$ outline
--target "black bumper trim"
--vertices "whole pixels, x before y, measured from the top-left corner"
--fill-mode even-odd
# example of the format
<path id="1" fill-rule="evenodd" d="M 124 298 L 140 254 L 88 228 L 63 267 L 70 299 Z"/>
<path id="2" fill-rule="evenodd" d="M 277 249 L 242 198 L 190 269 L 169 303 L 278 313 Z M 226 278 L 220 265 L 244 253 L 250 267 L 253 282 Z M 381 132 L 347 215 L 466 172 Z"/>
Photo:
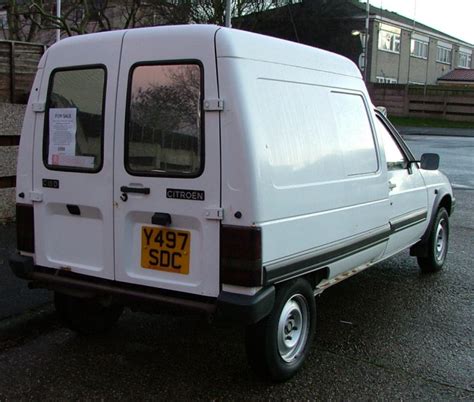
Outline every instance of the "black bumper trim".
<path id="1" fill-rule="evenodd" d="M 9 261 L 10 266 L 13 272 L 18 278 L 23 279 L 30 279 L 31 275 L 34 271 L 34 267 L 33 258 L 29 256 L 23 256 L 18 254 L 11 257 Z"/>
<path id="2" fill-rule="evenodd" d="M 225 292 L 221 292 L 217 299 L 209 297 L 196 296 L 188 294 L 163 290 L 145 286 L 131 284 L 93 277 L 34 265 L 33 258 L 28 256 L 16 255 L 10 258 L 10 266 L 14 274 L 19 278 L 31 281 L 32 287 L 52 290 L 75 296 L 82 295 L 82 297 L 95 297 L 112 296 L 125 305 L 138 302 L 153 303 L 159 305 L 166 309 L 167 305 L 171 311 L 176 308 L 198 311 L 224 319 L 230 319 L 241 324 L 248 324 L 256 322 L 265 317 L 272 310 L 275 297 L 275 290 L 273 286 L 263 289 L 254 296 L 250 296 Z"/>
<path id="3" fill-rule="evenodd" d="M 245 295 L 226 292 L 221 292 L 217 301 L 217 311 L 218 317 L 231 317 L 238 320 L 244 324 L 251 324 L 259 321 L 269 314 L 273 308 L 275 300 L 275 290 L 274 285 L 261 290 L 253 296 L 249 295 Z"/>

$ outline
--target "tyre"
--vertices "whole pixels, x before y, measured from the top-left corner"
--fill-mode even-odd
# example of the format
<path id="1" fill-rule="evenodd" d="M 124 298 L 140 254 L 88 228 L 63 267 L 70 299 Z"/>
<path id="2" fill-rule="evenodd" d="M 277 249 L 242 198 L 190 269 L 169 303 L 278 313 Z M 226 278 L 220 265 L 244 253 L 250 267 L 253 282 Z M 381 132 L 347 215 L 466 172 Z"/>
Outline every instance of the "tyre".
<path id="1" fill-rule="evenodd" d="M 449 216 L 445 208 L 441 207 L 438 211 L 427 244 L 427 252 L 426 256 L 421 256 L 417 257 L 418 265 L 423 273 L 430 273 L 438 271 L 441 269 L 446 259 L 448 249 L 449 233 Z"/>
<path id="2" fill-rule="evenodd" d="M 301 368 L 309 352 L 315 330 L 316 314 L 316 307 L 313 291 L 308 281 L 300 278 L 282 285 L 277 291 L 274 308 L 268 316 L 256 324 L 246 327 L 246 347 L 247 355 L 250 365 L 258 375 L 271 380 L 279 382 L 289 379 Z"/>
<path id="3" fill-rule="evenodd" d="M 74 331 L 84 335 L 91 335 L 101 333 L 110 329 L 119 319 L 123 311 L 123 306 L 115 304 L 105 305 L 100 303 L 97 299 L 76 297 L 55 292 L 54 302 L 56 310 L 60 320 L 65 326 Z"/>

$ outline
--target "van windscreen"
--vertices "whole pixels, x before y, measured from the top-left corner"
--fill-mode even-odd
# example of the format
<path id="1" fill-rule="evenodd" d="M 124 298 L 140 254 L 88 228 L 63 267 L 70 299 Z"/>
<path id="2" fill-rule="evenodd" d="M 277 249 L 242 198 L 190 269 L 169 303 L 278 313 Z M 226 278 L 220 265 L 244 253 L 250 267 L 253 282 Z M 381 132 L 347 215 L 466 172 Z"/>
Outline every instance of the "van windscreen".
<path id="1" fill-rule="evenodd" d="M 125 163 L 127 171 L 133 175 L 181 176 L 196 177 L 201 173 L 203 161 L 202 154 L 203 145 L 202 140 L 202 115 L 201 111 L 202 97 L 202 68 L 197 64 L 156 64 L 154 65 L 138 65 L 133 68 L 129 85 Z"/>

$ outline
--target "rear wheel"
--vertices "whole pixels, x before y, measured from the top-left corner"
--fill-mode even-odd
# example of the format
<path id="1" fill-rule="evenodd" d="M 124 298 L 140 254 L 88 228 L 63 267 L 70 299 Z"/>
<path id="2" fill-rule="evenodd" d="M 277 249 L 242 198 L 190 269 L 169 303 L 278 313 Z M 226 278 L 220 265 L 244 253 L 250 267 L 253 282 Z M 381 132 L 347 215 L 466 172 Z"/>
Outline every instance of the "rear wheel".
<path id="1" fill-rule="evenodd" d="M 445 208 L 442 207 L 438 210 L 431 233 L 430 234 L 427 245 L 427 252 L 426 256 L 417 258 L 418 263 L 422 272 L 425 273 L 429 273 L 439 271 L 442 267 L 446 259 L 448 249 L 449 233 L 449 216 Z"/>
<path id="2" fill-rule="evenodd" d="M 275 381 L 284 381 L 292 377 L 302 366 L 309 352 L 315 329 L 316 311 L 314 295 L 310 284 L 305 279 L 297 279 L 281 286 L 277 291 L 274 309 L 268 316 L 256 324 L 249 326 L 246 332 L 246 346 L 249 363 L 258 374 Z"/>
<path id="3" fill-rule="evenodd" d="M 101 333 L 110 329 L 119 319 L 123 311 L 123 306 L 115 304 L 103 304 L 96 299 L 88 298 L 81 298 L 56 292 L 55 293 L 54 301 L 56 310 L 61 321 L 65 326 L 81 334 L 90 335 Z"/>

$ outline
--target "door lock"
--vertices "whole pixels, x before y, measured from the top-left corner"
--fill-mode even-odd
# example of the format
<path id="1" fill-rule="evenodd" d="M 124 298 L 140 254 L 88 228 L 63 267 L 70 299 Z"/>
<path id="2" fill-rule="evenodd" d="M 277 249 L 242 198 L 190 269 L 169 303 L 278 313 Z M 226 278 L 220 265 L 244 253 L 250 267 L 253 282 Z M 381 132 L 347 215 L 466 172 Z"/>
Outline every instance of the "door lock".
<path id="1" fill-rule="evenodd" d="M 124 202 L 126 202 L 128 199 L 128 194 L 124 193 L 123 192 L 120 196 L 120 199 Z"/>
<path id="2" fill-rule="evenodd" d="M 171 225 L 172 221 L 171 216 L 169 213 L 160 213 L 156 212 L 158 213 L 154 213 L 151 220 L 152 224 L 156 225 L 167 226 Z"/>

